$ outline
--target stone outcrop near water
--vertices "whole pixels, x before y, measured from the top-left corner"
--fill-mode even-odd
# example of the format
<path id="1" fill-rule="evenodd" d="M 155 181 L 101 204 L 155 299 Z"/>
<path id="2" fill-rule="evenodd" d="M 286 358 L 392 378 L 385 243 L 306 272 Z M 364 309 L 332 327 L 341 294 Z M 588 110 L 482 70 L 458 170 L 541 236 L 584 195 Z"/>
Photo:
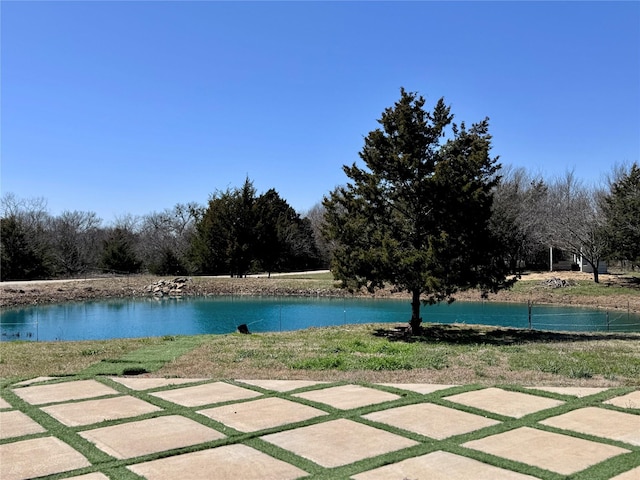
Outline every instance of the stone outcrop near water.
<path id="1" fill-rule="evenodd" d="M 541 283 L 544 285 L 551 288 L 560 288 L 569 287 L 574 285 L 574 283 L 568 280 L 561 279 L 561 278 L 554 277 L 545 280 Z"/>
<path id="2" fill-rule="evenodd" d="M 180 297 L 185 293 L 188 282 L 189 284 L 189 279 L 185 277 L 179 277 L 171 281 L 169 280 L 160 280 L 145 287 L 145 291 L 152 294 L 155 297 L 162 297 L 166 296 L 175 297 Z"/>

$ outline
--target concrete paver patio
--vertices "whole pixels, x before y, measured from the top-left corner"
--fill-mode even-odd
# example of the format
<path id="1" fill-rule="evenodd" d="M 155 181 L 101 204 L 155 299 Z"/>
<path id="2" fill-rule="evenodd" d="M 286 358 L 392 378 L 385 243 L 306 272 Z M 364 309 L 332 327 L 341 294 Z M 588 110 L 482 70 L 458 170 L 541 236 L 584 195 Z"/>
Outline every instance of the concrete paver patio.
<path id="1" fill-rule="evenodd" d="M 252 432 L 307 420 L 327 413 L 309 406 L 299 404 L 291 401 L 278 398 L 265 398 L 256 400 L 197 411 L 201 414 L 242 432 Z"/>
<path id="2" fill-rule="evenodd" d="M 47 430 L 22 412 L 13 410 L 13 411 L 0 412 L 0 439 L 4 439 L 45 432 Z"/>
<path id="3" fill-rule="evenodd" d="M 363 416 L 367 419 L 386 424 L 436 439 L 443 439 L 500 423 L 498 421 L 434 404 L 423 403 L 384 410 Z"/>
<path id="4" fill-rule="evenodd" d="M 516 392 L 507 391 L 497 388 L 489 388 L 481 390 L 468 392 L 447 397 L 443 397 L 447 400 L 505 416 L 520 418 L 526 415 L 563 404 L 564 402 L 557 400 Z"/>
<path id="5" fill-rule="evenodd" d="M 214 478 L 225 479 L 261 480 L 283 480 L 294 479 L 307 476 L 306 472 L 292 465 L 276 459 L 250 447 L 239 444 L 185 454 L 139 464 L 127 467 L 132 471 L 149 480 L 198 479 L 210 479 Z"/>
<path id="6" fill-rule="evenodd" d="M 82 402 L 59 404 L 44 407 L 41 409 L 65 425 L 74 427 L 77 426 L 88 425 L 109 420 L 113 420 L 138 416 L 143 414 L 156 412 L 161 410 L 160 408 L 147 402 L 131 396 L 123 396 L 104 399 L 83 401 Z"/>
<path id="7" fill-rule="evenodd" d="M 528 387 L 537 390 L 545 391 L 547 392 L 578 397 L 584 397 L 596 394 L 607 390 L 607 388 L 585 387 L 553 387 L 546 386 L 542 387 Z"/>
<path id="8" fill-rule="evenodd" d="M 68 445 L 55 437 L 44 437 L 0 445 L 0 477 L 4 480 L 23 480 L 67 471 L 89 466 L 90 462 L 85 457 Z"/>
<path id="9" fill-rule="evenodd" d="M 493 466 L 465 457 L 441 451 L 437 451 L 423 456 L 412 458 L 353 476 L 354 480 L 418 479 L 439 480 L 497 480 L 532 480 L 536 478 L 531 476 L 510 471 Z"/>
<path id="10" fill-rule="evenodd" d="M 501 457 L 535 466 L 565 475 L 572 474 L 604 460 L 630 451 L 622 448 L 549 432 L 528 427 L 522 427 L 508 432 L 465 443 L 463 446 Z"/>
<path id="11" fill-rule="evenodd" d="M 205 379 L 192 379 L 170 378 L 140 378 L 124 377 L 120 378 L 116 377 L 111 377 L 110 379 L 127 387 L 133 390 L 140 391 L 177 385 L 182 385 L 201 381 Z"/>
<path id="12" fill-rule="evenodd" d="M 93 473 L 72 477 L 68 477 L 68 478 L 64 480 L 109 480 L 109 478 L 105 475 L 101 473 L 97 472 Z"/>
<path id="13" fill-rule="evenodd" d="M 285 392 L 307 387 L 323 384 L 327 382 L 323 382 L 300 380 L 238 380 L 239 382 L 278 392 Z"/>
<path id="14" fill-rule="evenodd" d="M 603 403 L 617 406 L 621 408 L 634 409 L 640 409 L 640 390 L 637 390 L 628 394 L 613 398 Z"/>
<path id="15" fill-rule="evenodd" d="M 213 383 L 181 388 L 159 392 L 152 393 L 151 395 L 173 403 L 188 407 L 202 406 L 204 405 L 246 399 L 261 396 L 260 393 L 240 387 L 221 382 Z"/>
<path id="16" fill-rule="evenodd" d="M 627 413 L 601 409 L 596 407 L 587 407 L 545 420 L 539 423 L 558 428 L 606 438 L 640 446 L 640 416 Z"/>
<path id="17" fill-rule="evenodd" d="M 14 392 L 25 401 L 34 405 L 41 405 L 49 403 L 92 398 L 109 395 L 119 394 L 119 392 L 101 383 L 94 380 L 82 380 L 44 385 L 36 385 L 15 389 Z"/>
<path id="18" fill-rule="evenodd" d="M 416 445 L 416 442 L 385 431 L 376 429 L 347 419 L 339 419 L 293 430 L 268 435 L 260 438 L 292 452 L 325 467 L 334 467 L 348 464 L 363 459 Z"/>
<path id="19" fill-rule="evenodd" d="M 435 384 L 419 384 L 414 383 L 410 384 L 388 383 L 383 383 L 381 385 L 399 389 L 402 390 L 406 390 L 418 393 L 424 394 L 428 394 L 432 393 L 436 391 L 443 390 L 454 387 L 457 385 Z"/>
<path id="20" fill-rule="evenodd" d="M 174 379 L 121 377 L 63 381 L 46 377 L 4 387 L 0 415 L 0 479 L 22 480 L 49 475 L 80 480 L 101 480 L 119 478 L 126 467 L 128 475 L 153 480 L 183 479 L 291 479 L 307 477 L 375 479 L 493 479 L 522 480 L 555 475 L 573 475 L 582 480 L 590 479 L 590 466 L 609 468 L 615 480 L 635 480 L 640 477 L 640 433 L 639 390 L 606 395 L 607 388 L 532 387 L 526 394 L 504 388 L 462 387 L 466 391 L 452 395 L 447 391 L 456 385 L 404 384 L 359 385 L 301 380 L 239 380 L 232 382 L 202 379 Z M 563 401 L 550 398 L 545 392 L 562 395 Z M 532 419 L 523 418 L 534 411 L 540 414 Z M 475 414 L 464 410 L 473 407 Z"/>
<path id="21" fill-rule="evenodd" d="M 397 395 L 382 391 L 368 388 L 357 385 L 346 385 L 322 389 L 293 395 L 293 396 L 317 402 L 326 404 L 338 409 L 346 410 L 394 400 L 401 398 Z"/>
<path id="22" fill-rule="evenodd" d="M 125 459 L 179 448 L 220 439 L 226 437 L 223 434 L 187 418 L 175 415 L 171 415 L 106 427 L 80 432 L 81 436 L 95 444 L 99 448 L 115 458 Z"/>

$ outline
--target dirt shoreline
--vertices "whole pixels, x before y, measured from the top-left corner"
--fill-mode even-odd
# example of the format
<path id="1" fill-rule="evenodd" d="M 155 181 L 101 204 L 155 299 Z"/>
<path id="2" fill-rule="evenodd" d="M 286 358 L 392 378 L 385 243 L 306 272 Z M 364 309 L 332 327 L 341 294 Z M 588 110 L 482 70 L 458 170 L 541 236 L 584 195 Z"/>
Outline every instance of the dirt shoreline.
<path id="1" fill-rule="evenodd" d="M 173 278 L 144 275 L 135 276 L 26 282 L 12 282 L 0 283 L 0 309 L 39 305 L 117 298 L 148 297 L 154 295 L 147 287 L 161 280 L 173 280 Z M 181 293 L 182 297 L 222 295 L 293 296 L 343 297 L 352 295 L 337 287 L 316 281 L 311 278 L 290 279 L 256 277 L 244 278 L 212 277 L 194 277 L 188 279 Z M 627 310 L 634 313 L 640 313 L 640 296 L 630 290 L 630 294 L 602 295 L 575 295 L 565 288 L 550 288 L 543 285 L 546 279 L 554 277 L 569 281 L 590 280 L 590 275 L 577 272 L 550 272 L 527 274 L 522 280 L 538 282 L 535 288 L 526 293 L 509 290 L 490 295 L 487 301 L 515 303 L 556 304 L 609 309 Z M 478 301 L 482 299 L 476 290 L 457 294 L 456 299 L 460 301 Z M 410 298 L 407 293 L 398 293 L 388 289 L 374 294 L 380 298 Z M 602 275 L 601 282 L 606 285 L 619 285 L 624 283 L 620 276 Z M 363 292 L 357 296 L 370 297 L 369 293 Z"/>

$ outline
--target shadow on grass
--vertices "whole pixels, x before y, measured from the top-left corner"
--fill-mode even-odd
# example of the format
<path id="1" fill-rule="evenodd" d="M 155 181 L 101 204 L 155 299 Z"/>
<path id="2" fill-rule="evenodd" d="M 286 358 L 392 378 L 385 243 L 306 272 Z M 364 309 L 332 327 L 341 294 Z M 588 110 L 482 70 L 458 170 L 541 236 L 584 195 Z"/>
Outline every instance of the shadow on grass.
<path id="1" fill-rule="evenodd" d="M 421 335 L 412 335 L 410 327 L 380 328 L 374 332 L 374 336 L 386 338 L 391 341 L 439 343 L 462 344 L 514 345 L 527 343 L 596 341 L 601 340 L 633 340 L 640 341 L 640 335 L 631 333 L 595 333 L 561 332 L 477 326 L 470 326 L 435 324 L 428 324 L 423 326 Z"/>

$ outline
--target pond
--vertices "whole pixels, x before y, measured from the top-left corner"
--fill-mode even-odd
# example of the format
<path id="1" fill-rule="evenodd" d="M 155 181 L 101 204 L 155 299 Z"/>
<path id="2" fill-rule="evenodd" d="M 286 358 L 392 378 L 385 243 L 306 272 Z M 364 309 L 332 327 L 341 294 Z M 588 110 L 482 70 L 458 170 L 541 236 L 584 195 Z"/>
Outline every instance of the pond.
<path id="1" fill-rule="evenodd" d="M 0 318 L 1 340 L 62 341 L 160 336 L 169 335 L 224 334 L 234 332 L 240 324 L 246 324 L 251 332 L 289 331 L 313 327 L 366 323 L 406 323 L 410 316 L 409 300 L 335 298 L 264 297 L 224 297 L 172 299 L 125 299 L 64 304 L 4 310 Z M 531 312 L 531 328 L 545 330 L 640 332 L 640 316 L 626 312 L 540 305 L 533 305 Z M 529 328 L 529 313 L 527 304 L 511 304 L 455 302 L 449 306 L 445 304 L 422 307 L 422 315 L 424 322 L 478 324 L 524 328 Z"/>

